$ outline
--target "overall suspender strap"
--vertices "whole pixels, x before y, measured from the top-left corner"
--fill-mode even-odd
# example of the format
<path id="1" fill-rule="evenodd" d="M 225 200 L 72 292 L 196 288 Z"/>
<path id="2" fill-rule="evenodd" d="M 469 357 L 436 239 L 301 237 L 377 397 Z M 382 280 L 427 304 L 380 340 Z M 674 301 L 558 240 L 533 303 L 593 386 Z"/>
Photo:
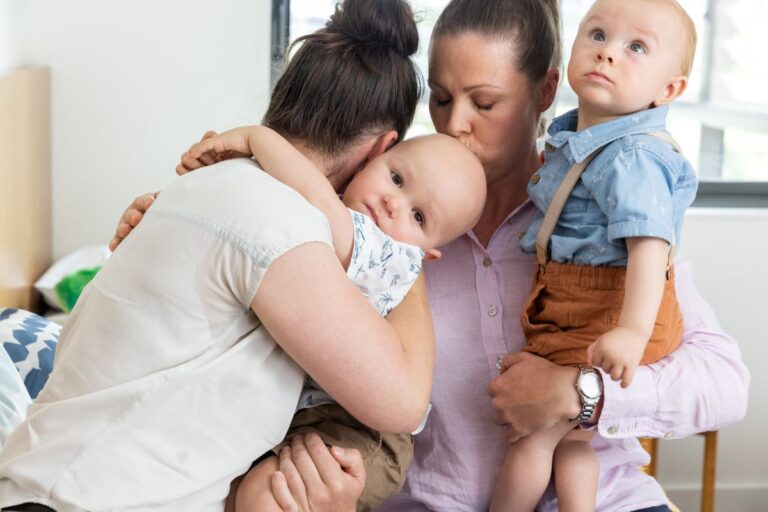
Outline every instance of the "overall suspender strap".
<path id="1" fill-rule="evenodd" d="M 539 266 L 539 271 L 543 273 L 548 259 L 550 238 L 567 200 L 584 171 L 592 161 L 607 145 L 603 145 L 594 151 L 581 162 L 577 162 L 570 168 L 553 196 L 535 240 L 537 261 Z M 666 132 L 649 132 L 645 134 L 663 140 L 671 145 L 676 152 L 681 153 L 681 149 L 677 142 Z M 670 245 L 667 267 L 667 277 L 671 266 L 673 251 L 674 246 Z"/>
<path id="2" fill-rule="evenodd" d="M 672 146 L 675 152 L 682 154 L 682 149 L 673 137 L 667 132 L 662 131 L 660 132 L 651 132 L 645 133 L 645 135 L 652 136 L 662 140 L 666 142 Z"/>
<path id="3" fill-rule="evenodd" d="M 560 185 L 554 194 L 543 220 L 535 241 L 537 258 L 540 272 L 544 272 L 548 257 L 548 248 L 551 236 L 565 204 L 573 189 L 586 168 L 592 160 L 605 146 L 601 146 L 588 156 L 581 162 L 577 162 L 569 169 Z"/>

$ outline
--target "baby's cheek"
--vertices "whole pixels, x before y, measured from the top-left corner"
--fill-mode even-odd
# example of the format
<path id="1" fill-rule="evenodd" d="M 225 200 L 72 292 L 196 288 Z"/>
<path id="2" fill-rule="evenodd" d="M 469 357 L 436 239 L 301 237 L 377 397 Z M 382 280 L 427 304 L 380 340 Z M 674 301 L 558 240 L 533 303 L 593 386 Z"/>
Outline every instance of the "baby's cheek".
<path id="1" fill-rule="evenodd" d="M 387 234 L 395 240 L 409 244 L 421 246 L 423 237 L 419 237 L 417 231 L 410 225 L 400 222 L 392 225 L 390 230 Z"/>

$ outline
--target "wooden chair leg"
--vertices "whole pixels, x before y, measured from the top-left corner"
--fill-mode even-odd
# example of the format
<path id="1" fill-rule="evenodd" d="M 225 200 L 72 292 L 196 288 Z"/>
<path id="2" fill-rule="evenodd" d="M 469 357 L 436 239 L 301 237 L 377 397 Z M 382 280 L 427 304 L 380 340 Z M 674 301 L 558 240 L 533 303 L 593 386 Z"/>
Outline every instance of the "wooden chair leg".
<path id="1" fill-rule="evenodd" d="M 701 512 L 714 512 L 715 488 L 717 449 L 717 443 L 718 431 L 712 431 L 699 434 L 704 436 L 704 452 L 702 476 L 701 505 Z M 640 468 L 650 476 L 656 477 L 658 444 L 659 440 L 655 438 L 640 438 L 641 446 L 649 453 L 651 459 L 648 465 Z"/>
<path id="2" fill-rule="evenodd" d="M 716 464 L 717 438 L 717 431 L 703 433 L 705 440 L 702 484 L 701 505 L 701 512 L 714 512 Z"/>
<path id="3" fill-rule="evenodd" d="M 655 478 L 656 477 L 657 463 L 657 456 L 658 438 L 641 438 L 640 441 L 642 446 L 650 456 L 650 460 L 649 464 L 641 468 L 645 473 Z"/>

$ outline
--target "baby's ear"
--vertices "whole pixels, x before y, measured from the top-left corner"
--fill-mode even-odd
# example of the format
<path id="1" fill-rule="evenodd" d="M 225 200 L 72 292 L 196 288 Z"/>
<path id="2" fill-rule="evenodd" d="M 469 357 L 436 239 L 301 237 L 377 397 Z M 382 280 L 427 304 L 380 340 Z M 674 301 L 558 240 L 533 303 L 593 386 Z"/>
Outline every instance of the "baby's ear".
<path id="1" fill-rule="evenodd" d="M 657 107 L 662 106 L 673 102 L 686 90 L 688 78 L 683 75 L 673 77 L 668 83 L 667 83 L 654 101 L 652 106 Z"/>
<path id="2" fill-rule="evenodd" d="M 425 252 L 424 260 L 429 261 L 434 261 L 440 259 L 442 255 L 440 251 L 436 249 L 430 249 L 426 251 Z"/>

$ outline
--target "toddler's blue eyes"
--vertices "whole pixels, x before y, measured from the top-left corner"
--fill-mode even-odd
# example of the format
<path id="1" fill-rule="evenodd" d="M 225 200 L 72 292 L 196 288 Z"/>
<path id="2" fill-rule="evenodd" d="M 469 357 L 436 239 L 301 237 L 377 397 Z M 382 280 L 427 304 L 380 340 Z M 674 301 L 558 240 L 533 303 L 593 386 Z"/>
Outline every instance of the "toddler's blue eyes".
<path id="1" fill-rule="evenodd" d="M 642 54 L 647 53 L 647 48 L 642 42 L 636 41 L 631 43 L 627 47 L 631 52 Z M 600 30 L 595 30 L 590 33 L 590 37 L 593 41 L 600 42 L 605 42 L 606 38 L 605 34 Z"/>
<path id="2" fill-rule="evenodd" d="M 424 216 L 420 211 L 416 210 L 414 210 L 414 218 L 418 224 L 422 225 L 424 222 Z"/>
<path id="3" fill-rule="evenodd" d="M 393 183 L 400 189 L 403 185 L 403 180 L 401 176 L 397 173 L 393 171 L 391 171 L 391 178 Z"/>

